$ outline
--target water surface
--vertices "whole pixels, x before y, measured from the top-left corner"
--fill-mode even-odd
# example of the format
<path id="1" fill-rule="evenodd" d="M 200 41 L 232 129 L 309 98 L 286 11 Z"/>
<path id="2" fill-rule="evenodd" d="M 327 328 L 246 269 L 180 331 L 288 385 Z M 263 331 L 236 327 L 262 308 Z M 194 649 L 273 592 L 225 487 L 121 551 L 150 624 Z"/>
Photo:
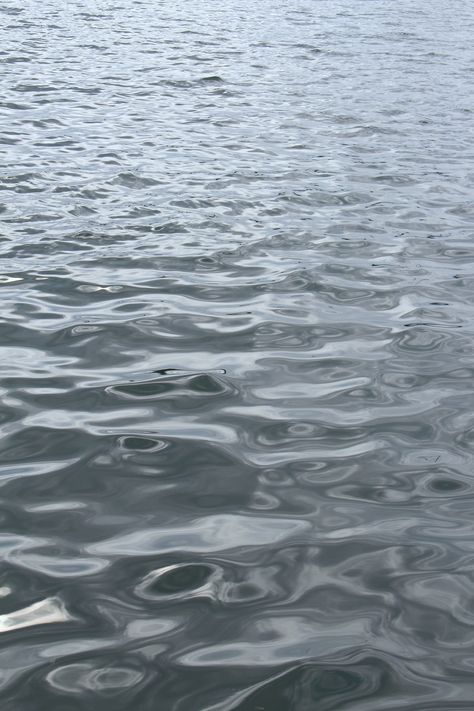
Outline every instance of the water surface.
<path id="1" fill-rule="evenodd" d="M 419 2 L 414 0 L 164 1 L 154 0 L 9 0 L 0 6 L 0 361 L 0 552 L 0 704 L 3 711 L 427 711 L 472 710 L 474 702 L 474 414 L 474 246 L 473 5 L 466 0 Z"/>

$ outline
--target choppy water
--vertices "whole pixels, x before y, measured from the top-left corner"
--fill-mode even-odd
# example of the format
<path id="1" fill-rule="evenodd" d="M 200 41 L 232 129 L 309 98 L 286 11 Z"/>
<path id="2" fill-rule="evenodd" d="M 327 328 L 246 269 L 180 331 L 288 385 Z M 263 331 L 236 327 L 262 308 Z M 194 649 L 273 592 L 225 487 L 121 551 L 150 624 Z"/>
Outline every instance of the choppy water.
<path id="1" fill-rule="evenodd" d="M 334 1 L 74 0 L 7 0 L 1 5 L 0 284 L 1 433 L 0 698 L 2 711 L 349 711 L 473 709 L 474 705 L 474 322 L 473 5 L 467 0 Z"/>

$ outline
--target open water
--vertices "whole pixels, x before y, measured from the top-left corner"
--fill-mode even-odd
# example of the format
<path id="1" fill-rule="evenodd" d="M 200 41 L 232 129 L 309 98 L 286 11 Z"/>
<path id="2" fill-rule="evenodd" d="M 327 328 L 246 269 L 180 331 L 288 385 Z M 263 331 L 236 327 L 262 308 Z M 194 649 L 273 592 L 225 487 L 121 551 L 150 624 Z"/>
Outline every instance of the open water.
<path id="1" fill-rule="evenodd" d="M 474 705 L 474 4 L 468 0 L 215 0 L 3 0 L 0 7 L 0 497 L 0 708 L 4 711 L 470 711 Z"/>

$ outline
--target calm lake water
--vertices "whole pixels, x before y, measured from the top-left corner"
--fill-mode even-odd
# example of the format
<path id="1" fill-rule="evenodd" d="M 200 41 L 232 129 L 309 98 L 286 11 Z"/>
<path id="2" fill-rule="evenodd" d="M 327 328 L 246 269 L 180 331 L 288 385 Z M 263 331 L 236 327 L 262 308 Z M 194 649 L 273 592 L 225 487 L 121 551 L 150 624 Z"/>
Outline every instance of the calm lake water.
<path id="1" fill-rule="evenodd" d="M 185 0 L 5 0 L 0 6 L 0 362 L 0 551 L 0 705 L 3 711 L 470 711 L 474 708 L 474 49 L 474 5 L 467 0 L 260 0 Z"/>

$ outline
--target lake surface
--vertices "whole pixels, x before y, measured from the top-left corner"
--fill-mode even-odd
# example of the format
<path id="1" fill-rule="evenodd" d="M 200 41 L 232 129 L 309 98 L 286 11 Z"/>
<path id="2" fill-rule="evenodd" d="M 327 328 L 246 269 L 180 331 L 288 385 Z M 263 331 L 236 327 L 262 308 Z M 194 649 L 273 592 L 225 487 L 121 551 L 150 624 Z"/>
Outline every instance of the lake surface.
<path id="1" fill-rule="evenodd" d="M 3 711 L 471 711 L 474 707 L 474 51 L 474 5 L 466 0 L 421 2 L 413 0 L 164 1 L 152 0 L 8 0 L 0 6 L 0 369 L 0 705 Z"/>

